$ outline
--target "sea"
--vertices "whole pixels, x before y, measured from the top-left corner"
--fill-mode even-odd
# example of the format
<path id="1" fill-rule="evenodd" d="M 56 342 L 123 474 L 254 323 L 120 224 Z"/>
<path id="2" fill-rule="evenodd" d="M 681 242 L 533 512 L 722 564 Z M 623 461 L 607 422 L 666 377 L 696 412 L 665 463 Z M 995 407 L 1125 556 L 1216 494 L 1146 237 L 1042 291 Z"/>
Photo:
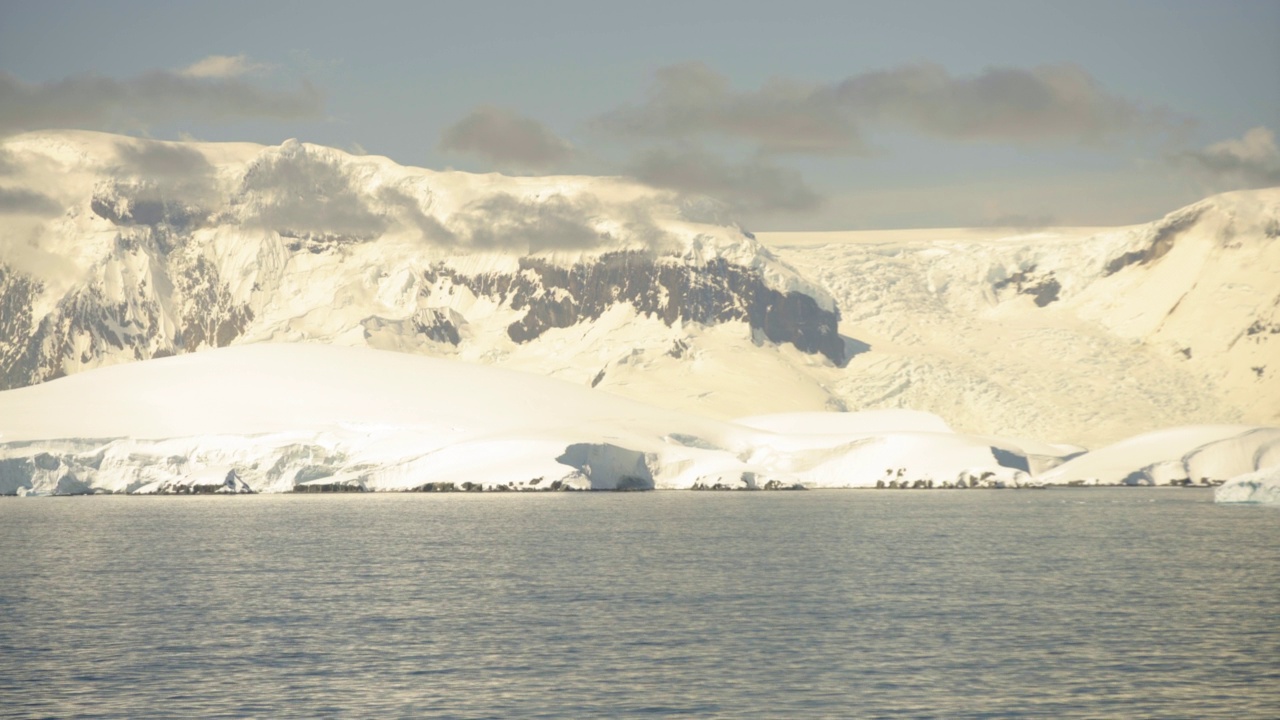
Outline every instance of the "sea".
<path id="1" fill-rule="evenodd" d="M 1280 509 L 1213 504 L 1210 490 L 1177 488 L 1064 488 L 1039 490 L 261 495 L 255 496 L 10 498 L 0 504 L 0 717 L 25 718 L 1280 718 Z"/>

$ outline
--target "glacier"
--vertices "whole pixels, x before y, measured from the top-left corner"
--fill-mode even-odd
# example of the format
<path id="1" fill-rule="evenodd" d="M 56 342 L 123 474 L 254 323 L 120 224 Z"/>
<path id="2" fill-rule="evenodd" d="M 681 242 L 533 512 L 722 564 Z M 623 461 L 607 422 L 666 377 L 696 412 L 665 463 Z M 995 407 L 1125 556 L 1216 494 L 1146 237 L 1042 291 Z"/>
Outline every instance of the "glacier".
<path id="1" fill-rule="evenodd" d="M 147 494 L 237 494 L 250 492 L 636 490 L 662 489 L 921 488 L 1018 488 L 1068 484 L 1209 484 L 1280 461 L 1280 428 L 1211 426 L 1170 429 L 1090 452 L 1076 446 L 956 432 L 937 415 L 916 411 L 816 412 L 757 415 L 726 421 L 640 402 L 558 379 L 452 359 L 316 343 L 256 343 L 100 368 L 0 394 L 0 495 Z"/>
<path id="2" fill-rule="evenodd" d="M 244 345 L 97 369 L 0 394 L 0 494 L 272 492 L 320 490 L 490 490 L 712 488 L 742 489 L 876 486 L 1016 486 L 1028 480 L 1029 458 L 1045 449 L 953 432 L 935 415 L 892 411 L 751 418 L 739 424 L 663 409 L 560 380 L 464 362 L 363 348 L 292 343 Z"/>
<path id="3" fill-rule="evenodd" d="M 1197 424 L 1280 425 L 1280 256 L 1280 187 L 1215 195 L 1150 222 L 1127 227 L 972 228 L 757 234 L 783 260 L 830 291 L 841 308 L 840 332 L 871 346 L 851 361 L 847 372 L 828 374 L 830 391 L 850 408 L 899 407 L 927 409 L 970 431 L 1031 437 L 1097 447 L 1143 432 Z"/>

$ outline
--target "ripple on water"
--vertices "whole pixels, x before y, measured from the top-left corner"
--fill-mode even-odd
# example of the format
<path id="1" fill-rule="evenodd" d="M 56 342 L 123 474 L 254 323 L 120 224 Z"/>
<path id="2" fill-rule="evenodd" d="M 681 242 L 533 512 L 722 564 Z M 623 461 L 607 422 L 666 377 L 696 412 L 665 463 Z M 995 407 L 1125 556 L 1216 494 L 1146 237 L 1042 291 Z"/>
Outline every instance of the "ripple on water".
<path id="1" fill-rule="evenodd" d="M 1 502 L 0 655 L 5 658 L 0 703 L 14 717 L 514 717 L 1132 716 L 1269 717 L 1280 704 L 1280 515 L 1263 509 L 1214 506 L 1207 490 L 1089 488 L 1026 493 L 684 493 L 449 496 L 429 495 L 303 497 L 26 499 Z"/>

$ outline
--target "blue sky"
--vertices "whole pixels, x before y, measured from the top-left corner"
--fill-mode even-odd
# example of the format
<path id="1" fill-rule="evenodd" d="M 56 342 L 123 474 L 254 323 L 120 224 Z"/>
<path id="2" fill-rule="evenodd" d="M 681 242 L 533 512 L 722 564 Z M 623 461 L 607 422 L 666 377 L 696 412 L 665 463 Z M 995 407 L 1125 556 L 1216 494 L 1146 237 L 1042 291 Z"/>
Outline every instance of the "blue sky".
<path id="1" fill-rule="evenodd" d="M 525 173 L 631 174 L 661 185 L 721 196 L 755 229 L 829 229 L 996 224 L 1114 224 L 1147 220 L 1211 192 L 1280 183 L 1274 135 L 1280 124 L 1280 2 L 742 2 L 336 3 L 0 2 L 0 133 L 54 127 L 87 127 L 168 139 L 243 140 L 275 144 L 289 137 L 392 157 L 402 164 Z"/>

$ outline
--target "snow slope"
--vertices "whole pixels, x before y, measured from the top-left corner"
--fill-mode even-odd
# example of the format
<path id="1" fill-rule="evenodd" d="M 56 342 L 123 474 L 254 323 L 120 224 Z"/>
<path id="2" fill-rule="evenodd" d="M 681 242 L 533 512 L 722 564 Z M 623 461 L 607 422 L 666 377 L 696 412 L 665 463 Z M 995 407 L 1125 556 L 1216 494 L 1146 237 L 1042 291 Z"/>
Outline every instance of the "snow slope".
<path id="1" fill-rule="evenodd" d="M 1209 423 L 1280 424 L 1280 187 L 1215 196 L 1148 224 L 1121 228 L 965 229 L 819 233 L 760 233 L 759 238 L 799 271 L 820 282 L 835 296 L 842 312 L 841 334 L 867 342 L 871 351 L 857 355 L 842 372 L 825 375 L 826 387 L 849 408 L 916 408 L 944 416 L 952 426 L 974 432 L 1024 436 L 1096 446 L 1162 427 Z"/>
<path id="2" fill-rule="evenodd" d="M 1027 481 L 1030 458 L 1018 443 L 951 433 L 938 418 L 916 413 L 839 414 L 753 418 L 751 427 L 663 409 L 559 380 L 457 361 L 361 348 L 295 343 L 246 345 L 88 371 L 39 385 L 0 392 L 0 493 L 173 492 L 287 491 L 310 485 L 352 484 L 374 490 L 412 489 L 431 483 L 506 489 L 539 489 L 554 485 L 601 489 L 712 486 L 735 488 L 801 484 L 811 487 L 912 483 L 1016 484 Z"/>

